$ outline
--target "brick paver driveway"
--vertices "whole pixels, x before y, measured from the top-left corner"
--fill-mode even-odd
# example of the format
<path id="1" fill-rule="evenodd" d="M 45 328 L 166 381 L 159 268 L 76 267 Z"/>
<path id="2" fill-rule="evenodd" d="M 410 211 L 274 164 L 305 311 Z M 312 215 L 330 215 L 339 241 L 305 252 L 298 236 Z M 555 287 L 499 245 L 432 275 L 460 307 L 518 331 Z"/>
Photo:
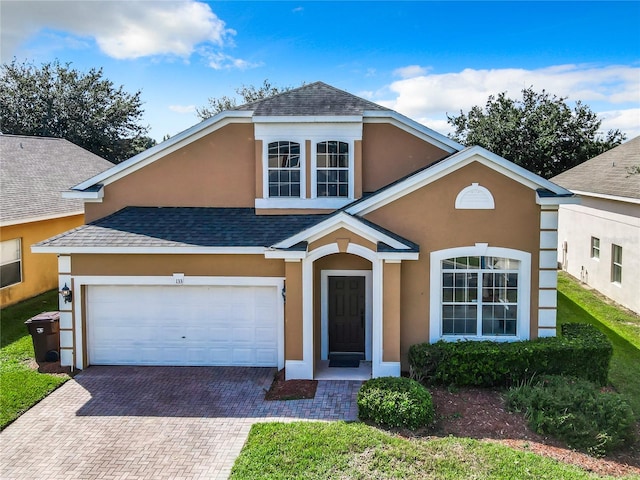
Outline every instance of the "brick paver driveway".
<path id="1" fill-rule="evenodd" d="M 252 424 L 261 421 L 288 421 L 302 419 L 336 420 L 357 418 L 355 397 L 361 381 L 320 381 L 315 399 L 280 402 L 264 402 L 264 393 L 270 386 L 275 370 L 267 368 L 202 367 L 92 367 L 79 374 L 26 413 L 0 434 L 0 479 L 164 479 L 227 478 L 234 461 L 242 447 Z"/>

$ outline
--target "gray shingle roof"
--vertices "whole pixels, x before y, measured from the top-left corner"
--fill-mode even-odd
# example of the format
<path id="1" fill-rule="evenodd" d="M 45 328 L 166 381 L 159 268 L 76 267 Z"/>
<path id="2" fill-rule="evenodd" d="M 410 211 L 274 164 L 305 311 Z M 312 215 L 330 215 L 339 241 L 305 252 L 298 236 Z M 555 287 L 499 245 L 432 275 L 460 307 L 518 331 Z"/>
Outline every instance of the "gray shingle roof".
<path id="1" fill-rule="evenodd" d="M 234 110 L 254 111 L 254 116 L 337 116 L 360 115 L 365 111 L 390 111 L 389 109 L 321 82 L 316 82 L 291 90 L 287 91 L 269 98 L 239 106 Z"/>
<path id="2" fill-rule="evenodd" d="M 61 192 L 82 181 L 112 167 L 113 164 L 64 139 L 13 135 L 0 135 L 0 222 L 9 223 L 36 217 L 43 217 L 69 214 L 83 210 L 82 200 L 61 199 Z"/>
<path id="3" fill-rule="evenodd" d="M 635 166 L 640 166 L 640 136 L 639 136 L 585 162 L 550 179 L 554 183 L 573 191 L 578 191 L 640 199 L 640 174 L 629 175 L 628 170 Z"/>
<path id="4" fill-rule="evenodd" d="M 57 247 L 252 247 L 268 247 L 324 219 L 328 215 L 256 215 L 254 209 L 250 208 L 176 207 L 127 207 L 111 215 L 39 243 L 38 246 Z"/>
<path id="5" fill-rule="evenodd" d="M 140 248 L 177 247 L 176 254 L 180 247 L 270 247 L 339 213 L 304 215 L 256 215 L 254 208 L 182 207 L 126 207 L 116 213 L 38 243 L 37 247 L 74 248 Z M 419 252 L 418 245 L 375 224 L 359 217 L 354 217 L 365 224 L 409 246 L 411 252 Z M 378 251 L 399 251 L 380 242 L 378 242 Z M 301 242 L 288 250 L 306 250 L 307 242 Z"/>

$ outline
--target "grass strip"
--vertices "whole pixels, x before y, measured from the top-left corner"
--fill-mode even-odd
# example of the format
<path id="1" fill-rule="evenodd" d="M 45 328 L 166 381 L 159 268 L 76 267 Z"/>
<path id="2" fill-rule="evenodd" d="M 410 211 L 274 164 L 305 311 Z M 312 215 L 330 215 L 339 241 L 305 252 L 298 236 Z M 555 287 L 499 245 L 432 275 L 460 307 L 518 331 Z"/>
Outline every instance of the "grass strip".
<path id="1" fill-rule="evenodd" d="M 605 334 L 613 344 L 613 355 L 611 361 L 609 373 L 609 380 L 618 392 L 625 396 L 633 410 L 636 420 L 640 421 L 640 317 L 632 313 L 607 302 L 603 297 L 596 292 L 584 288 L 576 280 L 564 273 L 560 273 L 558 280 L 558 324 L 567 323 L 588 323 L 593 325 Z"/>
<path id="2" fill-rule="evenodd" d="M 0 311 L 0 431 L 24 412 L 70 378 L 65 375 L 42 374 L 31 368 L 31 361 L 34 357 L 33 344 L 24 322 L 33 316 L 45 311 L 54 311 L 58 309 L 58 293 L 54 290 L 35 297 L 15 305 L 6 307 Z"/>

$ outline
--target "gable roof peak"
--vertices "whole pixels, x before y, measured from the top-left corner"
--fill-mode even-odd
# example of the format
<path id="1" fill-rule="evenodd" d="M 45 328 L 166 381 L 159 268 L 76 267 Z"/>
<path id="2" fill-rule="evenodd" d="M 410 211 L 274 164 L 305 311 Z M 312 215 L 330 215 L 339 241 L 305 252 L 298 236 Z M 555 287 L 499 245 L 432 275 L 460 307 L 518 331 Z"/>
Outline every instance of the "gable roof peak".
<path id="1" fill-rule="evenodd" d="M 337 88 L 320 81 L 316 81 L 257 101 L 238 106 L 233 110 L 240 111 L 252 111 L 254 117 L 269 116 L 344 116 L 361 115 L 366 111 L 390 111 L 390 109 Z"/>

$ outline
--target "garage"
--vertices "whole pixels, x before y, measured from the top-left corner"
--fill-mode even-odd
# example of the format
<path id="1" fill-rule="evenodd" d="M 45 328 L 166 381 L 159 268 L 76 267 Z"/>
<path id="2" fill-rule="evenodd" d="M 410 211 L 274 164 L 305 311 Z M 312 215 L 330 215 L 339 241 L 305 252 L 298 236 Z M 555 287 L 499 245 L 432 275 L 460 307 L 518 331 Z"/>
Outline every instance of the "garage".
<path id="1" fill-rule="evenodd" d="M 92 285 L 87 287 L 86 299 L 87 315 L 86 333 L 89 364 L 100 365 L 242 366 L 279 366 L 280 328 L 282 314 L 277 286 L 238 286 L 216 285 L 181 286 L 165 285 L 148 286 L 142 285 Z"/>

